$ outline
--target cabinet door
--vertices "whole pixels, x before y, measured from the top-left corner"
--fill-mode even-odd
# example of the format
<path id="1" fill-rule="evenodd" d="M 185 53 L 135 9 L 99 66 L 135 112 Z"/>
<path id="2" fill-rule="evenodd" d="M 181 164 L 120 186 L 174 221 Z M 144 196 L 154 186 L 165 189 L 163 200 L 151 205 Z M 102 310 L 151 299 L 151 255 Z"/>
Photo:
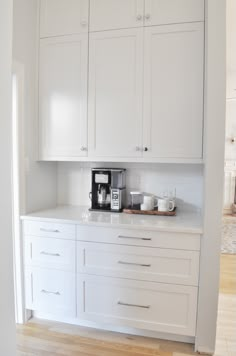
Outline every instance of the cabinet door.
<path id="1" fill-rule="evenodd" d="M 90 0 L 90 31 L 97 31 L 126 28 L 137 27 L 143 26 L 144 0 Z"/>
<path id="2" fill-rule="evenodd" d="M 235 19 L 236 9 L 236 1 L 234 0 L 227 0 L 227 98 L 236 98 L 236 23 Z"/>
<path id="3" fill-rule="evenodd" d="M 145 0 L 145 26 L 149 26 L 165 24 L 173 24 L 178 23 L 200 21 L 204 21 L 204 0 Z"/>
<path id="4" fill-rule="evenodd" d="M 71 317 L 76 317 L 76 302 L 75 279 L 76 278 L 74 273 L 40 268 L 25 268 L 25 288 L 26 308 L 32 310 L 44 313 L 49 313 L 56 316 Z"/>
<path id="5" fill-rule="evenodd" d="M 148 152 L 143 152 L 146 157 L 194 159 L 198 159 L 202 158 L 203 102 L 204 37 L 203 24 L 199 23 L 192 24 L 172 25 L 157 27 L 150 27 L 145 29 L 145 59 L 144 70 L 145 74 L 144 105 L 144 146 Z"/>
<path id="6" fill-rule="evenodd" d="M 40 5 L 40 38 L 54 36 L 74 34 L 88 32 L 88 22 L 89 4 L 89 0 L 41 0 Z"/>
<path id="7" fill-rule="evenodd" d="M 80 319 L 96 322 L 100 322 L 112 324 L 118 326 L 132 327 L 147 330 L 163 332 L 188 336 L 195 336 L 196 320 L 197 300 L 198 288 L 186 286 L 146 282 L 116 278 L 111 278 L 89 275 L 84 275 L 78 274 L 77 290 L 77 312 Z"/>
<path id="8" fill-rule="evenodd" d="M 40 47 L 39 91 L 39 114 L 41 137 L 41 149 L 42 159 L 46 159 L 55 158 L 55 159 L 82 156 L 86 156 L 87 138 L 87 71 L 88 49 L 88 40 L 87 35 L 77 35 L 73 36 L 41 40 Z"/>
<path id="9" fill-rule="evenodd" d="M 89 151 L 91 156 L 102 157 L 137 157 L 141 156 L 142 133 L 142 101 L 143 91 L 142 87 L 143 69 L 143 29 L 129 29 L 94 33 L 90 35 L 90 41 L 89 94 Z"/>

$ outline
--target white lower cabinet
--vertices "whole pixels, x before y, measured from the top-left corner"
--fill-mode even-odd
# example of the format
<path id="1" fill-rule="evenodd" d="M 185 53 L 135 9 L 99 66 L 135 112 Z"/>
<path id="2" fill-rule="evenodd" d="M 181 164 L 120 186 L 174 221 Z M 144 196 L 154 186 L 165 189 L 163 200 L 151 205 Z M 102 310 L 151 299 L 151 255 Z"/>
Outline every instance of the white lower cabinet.
<path id="1" fill-rule="evenodd" d="M 78 274 L 78 280 L 77 309 L 79 318 L 98 322 L 107 323 L 123 326 L 190 336 L 195 336 L 197 296 L 198 287 L 194 287 L 138 281 Z"/>
<path id="2" fill-rule="evenodd" d="M 23 222 L 24 242 L 25 292 L 25 301 L 27 309 L 52 316 L 52 318 L 63 322 L 86 323 L 107 324 L 107 328 L 119 326 L 191 337 L 195 336 L 199 272 L 200 234 L 186 233 L 124 228 L 90 226 L 79 224 L 75 225 L 46 221 L 27 221 Z"/>
<path id="3" fill-rule="evenodd" d="M 53 315 L 58 315 L 62 317 L 76 317 L 76 306 L 75 277 L 74 273 L 41 268 L 33 267 L 25 268 L 25 272 L 26 308 L 32 310 L 39 311 L 43 313 L 49 313 Z"/>

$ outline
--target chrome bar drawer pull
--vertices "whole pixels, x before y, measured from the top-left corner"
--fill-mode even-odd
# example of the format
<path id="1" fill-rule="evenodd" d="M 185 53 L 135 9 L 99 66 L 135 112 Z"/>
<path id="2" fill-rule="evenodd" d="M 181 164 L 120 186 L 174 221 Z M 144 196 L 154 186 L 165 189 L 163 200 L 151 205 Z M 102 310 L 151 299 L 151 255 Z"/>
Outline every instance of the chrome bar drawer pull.
<path id="1" fill-rule="evenodd" d="M 60 231 L 59 230 L 55 230 L 51 229 L 40 228 L 40 231 L 44 232 L 55 233 L 59 233 Z"/>
<path id="2" fill-rule="evenodd" d="M 42 293 L 47 294 L 51 294 L 55 295 L 60 296 L 60 293 L 59 292 L 55 292 L 49 291 L 42 289 L 44 290 L 41 290 Z"/>
<path id="3" fill-rule="evenodd" d="M 147 238 L 137 237 L 125 236 L 119 235 L 118 238 L 123 239 L 129 239 L 138 240 L 149 241 L 153 240 L 151 238 Z"/>
<path id="4" fill-rule="evenodd" d="M 118 261 L 118 264 L 125 265 L 137 266 L 144 267 L 151 267 L 151 264 L 145 264 L 135 263 L 122 261 Z"/>
<path id="5" fill-rule="evenodd" d="M 125 303 L 124 303 L 120 301 L 119 300 L 117 304 L 123 306 L 133 307 L 145 309 L 150 309 L 150 306 L 140 305 Z"/>
<path id="6" fill-rule="evenodd" d="M 60 254 L 59 253 L 55 253 L 54 255 L 54 253 L 50 253 L 43 251 L 41 251 L 40 254 L 43 255 L 56 257 L 60 257 Z"/>

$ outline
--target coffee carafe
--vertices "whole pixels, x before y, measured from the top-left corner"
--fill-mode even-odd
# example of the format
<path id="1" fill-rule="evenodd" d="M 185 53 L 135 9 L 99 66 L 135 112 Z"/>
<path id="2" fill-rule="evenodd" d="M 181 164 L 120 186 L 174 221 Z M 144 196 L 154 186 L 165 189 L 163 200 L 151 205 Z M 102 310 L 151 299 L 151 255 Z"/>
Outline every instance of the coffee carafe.
<path id="1" fill-rule="evenodd" d="M 98 200 L 98 204 L 101 208 L 105 208 L 109 206 L 110 204 L 110 191 L 108 195 L 107 191 L 107 187 L 99 184 L 98 189 L 98 193 L 97 191 L 98 197 L 97 202 Z"/>

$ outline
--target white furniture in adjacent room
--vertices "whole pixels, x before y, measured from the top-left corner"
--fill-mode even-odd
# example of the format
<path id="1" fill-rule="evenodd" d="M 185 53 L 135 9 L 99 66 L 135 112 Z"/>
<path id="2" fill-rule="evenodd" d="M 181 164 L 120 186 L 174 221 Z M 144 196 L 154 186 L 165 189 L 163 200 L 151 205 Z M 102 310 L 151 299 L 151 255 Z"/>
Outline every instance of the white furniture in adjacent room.
<path id="1" fill-rule="evenodd" d="M 231 213 L 232 211 L 231 207 L 234 202 L 235 194 L 235 187 L 236 165 L 236 40 L 235 42 L 236 34 L 236 23 L 235 19 L 236 7 L 236 2 L 233 0 L 227 0 L 227 53 L 227 81 L 226 104 L 226 126 L 225 149 L 225 183 L 224 206 L 224 213 Z"/>

